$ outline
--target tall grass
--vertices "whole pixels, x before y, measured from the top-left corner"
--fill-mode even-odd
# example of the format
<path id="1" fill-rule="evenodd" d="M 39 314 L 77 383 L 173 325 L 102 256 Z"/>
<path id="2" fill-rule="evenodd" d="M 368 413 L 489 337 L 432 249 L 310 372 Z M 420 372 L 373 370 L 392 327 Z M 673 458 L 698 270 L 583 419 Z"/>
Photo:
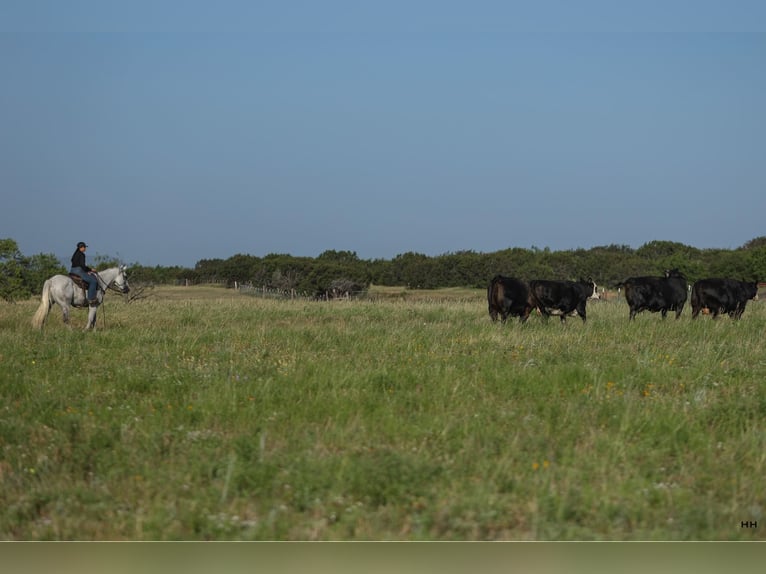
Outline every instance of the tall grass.
<path id="1" fill-rule="evenodd" d="M 238 540 L 242 539 L 317 540 L 382 539 L 453 540 L 501 539 L 718 540 L 763 539 L 766 462 L 766 356 L 763 343 L 766 307 L 751 302 L 741 321 L 680 318 L 676 321 L 645 313 L 629 324 L 625 302 L 589 303 L 588 322 L 530 319 L 526 325 L 490 323 L 481 292 L 455 299 L 318 302 L 259 300 L 221 289 L 204 291 L 164 289 L 151 299 L 125 304 L 114 296 L 106 301 L 106 327 L 92 334 L 65 329 L 55 306 L 44 333 L 28 327 L 37 302 L 0 306 L 0 539 Z M 741 528 L 741 521 L 758 521 L 760 529 Z"/>

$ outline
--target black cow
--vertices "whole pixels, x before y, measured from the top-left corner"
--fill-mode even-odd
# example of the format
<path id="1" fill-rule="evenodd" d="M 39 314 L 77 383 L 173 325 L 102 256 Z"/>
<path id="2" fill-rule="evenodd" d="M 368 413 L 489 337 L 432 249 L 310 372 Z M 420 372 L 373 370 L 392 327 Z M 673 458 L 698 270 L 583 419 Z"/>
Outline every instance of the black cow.
<path id="1" fill-rule="evenodd" d="M 530 301 L 530 295 L 528 285 L 519 279 L 497 275 L 490 282 L 487 290 L 489 314 L 492 321 L 496 321 L 499 315 L 502 322 L 506 322 L 508 316 L 519 316 L 521 324 L 526 321 L 533 307 Z"/>
<path id="2" fill-rule="evenodd" d="M 586 319 L 586 299 L 599 297 L 596 289 L 596 285 L 591 279 L 585 280 L 581 279 L 577 282 L 565 281 L 534 280 L 529 283 L 532 303 L 546 319 L 552 315 L 560 316 L 561 323 L 565 322 L 567 315 L 579 315 L 584 323 Z"/>
<path id="3" fill-rule="evenodd" d="M 747 301 L 757 297 L 758 281 L 746 282 L 724 278 L 709 278 L 699 280 L 693 285 L 691 298 L 692 314 L 692 319 L 695 319 L 703 308 L 708 308 L 714 319 L 721 313 L 728 313 L 733 319 L 740 319 L 745 309 Z"/>
<path id="4" fill-rule="evenodd" d="M 633 320 L 637 313 L 646 310 L 653 312 L 661 312 L 664 319 L 669 311 L 676 311 L 676 320 L 680 316 L 686 301 L 688 288 L 686 279 L 676 268 L 665 272 L 665 277 L 636 277 L 630 278 L 619 284 L 618 287 L 624 286 L 626 299 L 630 309 L 629 319 Z"/>

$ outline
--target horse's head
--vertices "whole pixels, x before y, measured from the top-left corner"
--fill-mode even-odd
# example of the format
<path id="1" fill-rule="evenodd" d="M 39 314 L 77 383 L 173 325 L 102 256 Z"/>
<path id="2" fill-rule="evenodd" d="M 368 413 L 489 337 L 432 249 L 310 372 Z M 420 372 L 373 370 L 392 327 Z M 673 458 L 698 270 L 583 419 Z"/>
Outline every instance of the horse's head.
<path id="1" fill-rule="evenodd" d="M 115 288 L 123 293 L 128 293 L 130 289 L 127 278 L 126 271 L 127 267 L 124 265 L 120 265 L 118 268 L 118 272 L 114 280 L 113 284 Z"/>

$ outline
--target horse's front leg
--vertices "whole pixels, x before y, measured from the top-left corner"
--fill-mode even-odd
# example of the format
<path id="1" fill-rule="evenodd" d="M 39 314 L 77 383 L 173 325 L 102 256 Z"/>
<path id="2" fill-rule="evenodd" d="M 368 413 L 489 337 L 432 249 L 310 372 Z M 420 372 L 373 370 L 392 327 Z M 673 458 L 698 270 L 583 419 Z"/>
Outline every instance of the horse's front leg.
<path id="1" fill-rule="evenodd" d="M 92 329 L 95 330 L 96 324 L 97 306 L 89 306 L 88 317 L 85 329 L 86 330 Z"/>

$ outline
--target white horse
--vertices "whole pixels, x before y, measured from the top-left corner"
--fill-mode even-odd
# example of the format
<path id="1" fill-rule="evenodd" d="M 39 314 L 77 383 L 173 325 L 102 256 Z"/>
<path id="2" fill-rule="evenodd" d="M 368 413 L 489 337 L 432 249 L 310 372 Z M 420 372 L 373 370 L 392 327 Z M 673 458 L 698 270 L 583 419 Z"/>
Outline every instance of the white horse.
<path id="1" fill-rule="evenodd" d="M 107 288 L 126 294 L 129 290 L 128 282 L 125 274 L 126 266 L 121 265 L 95 273 L 99 284 L 95 305 L 88 306 L 85 289 L 76 284 L 70 275 L 56 275 L 45 281 L 42 292 L 41 303 L 32 320 L 33 328 L 42 329 L 52 305 L 58 303 L 62 310 L 64 324 L 69 325 L 69 306 L 78 308 L 89 307 L 88 318 L 85 329 L 95 329 L 97 309 L 102 302 Z"/>

